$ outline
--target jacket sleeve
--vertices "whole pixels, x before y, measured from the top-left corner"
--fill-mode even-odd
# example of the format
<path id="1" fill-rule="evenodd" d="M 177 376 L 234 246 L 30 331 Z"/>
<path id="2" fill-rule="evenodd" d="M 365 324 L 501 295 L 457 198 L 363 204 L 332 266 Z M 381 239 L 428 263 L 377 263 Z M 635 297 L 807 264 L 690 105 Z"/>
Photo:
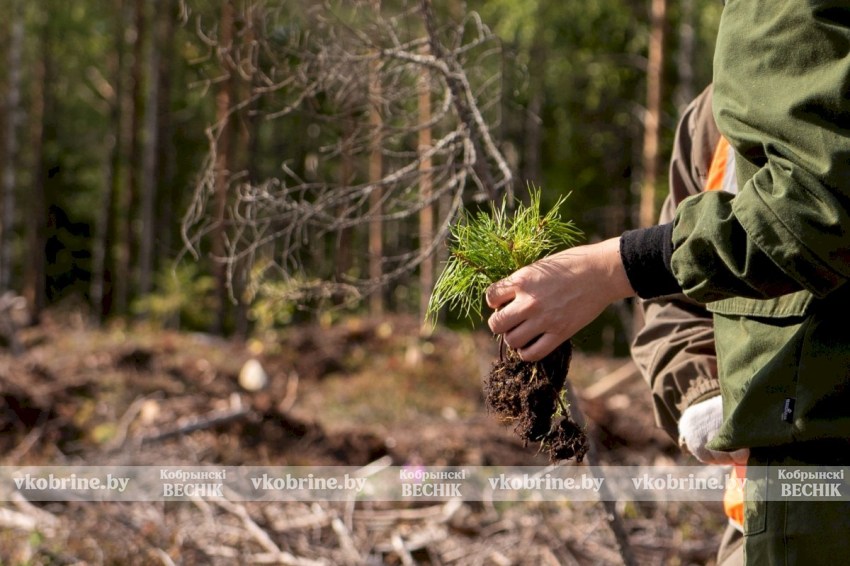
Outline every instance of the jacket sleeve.
<path id="1" fill-rule="evenodd" d="M 694 196 L 679 206 L 673 230 L 672 272 L 687 295 L 703 303 L 736 296 L 767 299 L 803 289 L 818 297 L 825 297 L 844 284 L 850 276 L 850 140 L 850 11 L 846 2 L 787 0 L 727 1 L 721 21 L 715 54 L 714 113 L 720 130 L 737 150 L 740 193 L 736 196 L 713 192 Z"/>
<path id="2" fill-rule="evenodd" d="M 691 404 L 719 394 L 712 317 L 703 306 L 681 294 L 639 301 L 638 305 L 643 315 L 644 325 L 637 331 L 631 349 L 632 357 L 651 389 L 656 421 L 674 440 L 678 440 L 678 421 L 683 411 Z M 687 197 L 701 192 L 706 180 L 714 148 L 719 137 L 711 112 L 711 92 L 709 87 L 685 110 L 677 128 L 670 168 L 670 191 L 662 209 L 660 221 L 664 223 L 672 220 L 678 205 Z"/>

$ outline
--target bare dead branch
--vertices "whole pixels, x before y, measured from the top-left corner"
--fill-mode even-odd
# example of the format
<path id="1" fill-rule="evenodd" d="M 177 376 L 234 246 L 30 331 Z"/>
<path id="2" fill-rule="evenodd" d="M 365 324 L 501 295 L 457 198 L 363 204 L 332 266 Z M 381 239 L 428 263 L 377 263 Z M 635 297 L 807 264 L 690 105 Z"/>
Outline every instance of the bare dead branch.
<path id="1" fill-rule="evenodd" d="M 166 430 L 154 435 L 146 436 L 142 437 L 141 444 L 148 444 L 158 442 L 200 430 L 212 428 L 250 417 L 255 413 L 249 408 L 245 408 L 238 404 L 229 409 L 222 411 L 214 411 L 205 415 L 196 416 L 189 419 L 184 423 L 176 427 Z"/>
<path id="2" fill-rule="evenodd" d="M 205 75 L 240 81 L 244 86 L 223 119 L 206 129 L 209 151 L 197 178 L 193 199 L 184 216 L 182 230 L 185 252 L 199 258 L 210 235 L 224 233 L 224 256 L 210 258 L 224 266 L 234 302 L 236 281 L 247 281 L 248 299 L 274 295 L 299 304 L 344 304 L 406 277 L 441 249 L 450 226 L 465 203 L 492 198 L 500 191 L 511 190 L 513 175 L 490 132 L 499 105 L 500 44 L 475 13 L 441 29 L 425 1 L 376 12 L 367 0 L 307 2 L 252 2 L 249 17 L 263 25 L 253 26 L 250 42 L 237 36 L 230 46 L 219 45 L 216 33 L 204 31 L 198 16 L 195 27 L 201 44 L 215 54 L 217 64 Z M 241 170 L 227 171 L 228 204 L 223 220 L 213 213 L 217 183 L 218 137 L 227 124 L 254 116 L 265 136 L 291 151 L 278 156 L 279 170 L 265 172 L 261 178 Z M 395 234 L 395 244 L 384 246 L 380 278 L 364 276 L 367 252 L 360 240 L 374 222 L 382 223 L 384 234 Z M 422 124 L 414 107 L 419 99 L 423 66 L 431 71 L 427 87 L 440 104 Z M 438 207 L 436 234 L 419 247 L 416 223 L 424 207 Z M 379 180 L 365 178 L 366 164 L 372 152 L 379 151 L 385 168 Z M 435 140 L 425 153 L 416 146 L 417 133 L 428 128 Z M 369 96 L 369 68 L 379 72 L 380 97 Z M 425 199 L 418 193 L 421 175 L 428 174 L 432 188 Z M 370 107 L 381 115 L 378 132 L 369 121 Z M 431 54 L 419 52 L 427 44 Z"/>

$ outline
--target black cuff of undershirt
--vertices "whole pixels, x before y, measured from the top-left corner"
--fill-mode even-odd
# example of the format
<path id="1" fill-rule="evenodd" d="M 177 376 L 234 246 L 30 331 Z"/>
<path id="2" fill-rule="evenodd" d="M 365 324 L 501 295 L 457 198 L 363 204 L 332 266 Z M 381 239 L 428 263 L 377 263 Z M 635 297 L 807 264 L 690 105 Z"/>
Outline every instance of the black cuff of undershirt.
<path id="1" fill-rule="evenodd" d="M 673 224 L 669 223 L 653 227 L 628 231 L 621 236 L 620 243 L 621 258 L 629 281 L 638 296 L 645 299 L 682 292 L 681 288 L 672 271 L 671 260 L 673 249 L 672 240 Z"/>

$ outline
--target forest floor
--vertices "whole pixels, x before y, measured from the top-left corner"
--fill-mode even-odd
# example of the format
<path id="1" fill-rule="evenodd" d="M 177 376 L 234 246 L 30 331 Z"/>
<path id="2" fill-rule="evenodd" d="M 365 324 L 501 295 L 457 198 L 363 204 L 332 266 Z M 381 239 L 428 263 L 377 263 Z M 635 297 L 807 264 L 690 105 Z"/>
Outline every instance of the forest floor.
<path id="1" fill-rule="evenodd" d="M 496 344 L 488 334 L 439 330 L 426 340 L 419 339 L 419 322 L 411 318 L 347 319 L 331 325 L 304 325 L 243 341 L 114 324 L 101 330 L 90 326 L 78 316 L 57 315 L 18 333 L 24 351 L 16 357 L 0 351 L 0 453 L 4 467 L 50 465 L 174 465 L 363 466 L 378 461 L 391 465 L 528 466 L 547 464 L 534 446 L 524 446 L 507 426 L 498 423 L 484 409 L 480 381 L 497 355 Z M 0 503 L 0 564 L 622 564 L 622 560 L 599 502 L 546 502 L 497 504 L 477 502 L 258 502 L 254 501 L 32 502 L 18 498 Z M 628 369 L 628 360 L 582 355 L 580 343 L 570 373 L 601 464 L 621 465 L 692 463 L 654 424 L 647 386 Z M 720 502 L 617 502 L 637 564 L 712 564 L 724 523 Z M 268 387 L 253 393 L 240 387 L 238 377 L 243 364 L 254 357 L 269 375 Z M 594 385 L 613 379 L 618 383 L 602 395 Z"/>

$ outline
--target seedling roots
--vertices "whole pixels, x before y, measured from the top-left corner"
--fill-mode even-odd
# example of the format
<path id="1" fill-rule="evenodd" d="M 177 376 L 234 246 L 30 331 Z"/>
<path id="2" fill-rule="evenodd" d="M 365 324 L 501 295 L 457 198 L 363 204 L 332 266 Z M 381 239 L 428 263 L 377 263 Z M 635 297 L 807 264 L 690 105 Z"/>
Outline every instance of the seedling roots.
<path id="1" fill-rule="evenodd" d="M 561 400 L 562 391 L 565 385 L 573 349 L 569 340 L 543 359 L 537 362 L 526 362 L 520 359 L 518 353 L 506 347 L 501 360 L 495 362 L 484 382 L 484 394 L 487 408 L 503 422 L 514 424 L 514 432 L 525 442 L 539 442 L 553 463 L 563 460 L 574 458 L 580 463 L 588 449 L 588 440 L 585 432 L 573 419 L 568 408 Z"/>

